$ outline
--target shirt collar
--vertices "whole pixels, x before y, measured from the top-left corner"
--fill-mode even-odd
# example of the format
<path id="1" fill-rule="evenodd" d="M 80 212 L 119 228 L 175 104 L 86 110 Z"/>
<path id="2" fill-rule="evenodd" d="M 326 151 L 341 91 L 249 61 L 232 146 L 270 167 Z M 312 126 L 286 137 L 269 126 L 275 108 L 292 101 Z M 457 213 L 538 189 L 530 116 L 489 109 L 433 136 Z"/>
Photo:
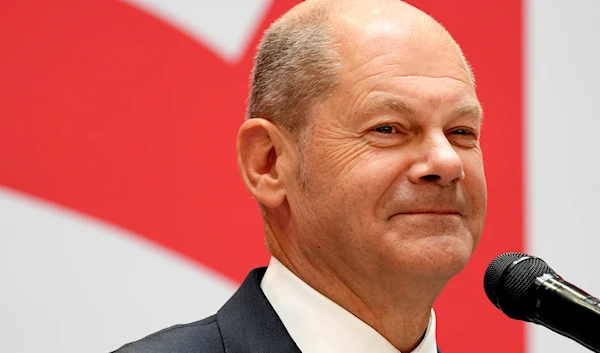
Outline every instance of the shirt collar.
<path id="1" fill-rule="evenodd" d="M 358 353 L 374 352 L 381 353 L 400 353 L 396 348 L 374 329 L 348 311 L 320 293 L 301 280 L 275 258 L 271 257 L 270 263 L 261 283 L 262 290 L 294 341 L 301 351 L 305 353 L 326 353 L 335 352 Z M 416 349 L 411 353 L 437 353 L 437 347 L 435 335 L 436 325 L 435 313 L 432 308 L 430 320 L 424 338 Z"/>

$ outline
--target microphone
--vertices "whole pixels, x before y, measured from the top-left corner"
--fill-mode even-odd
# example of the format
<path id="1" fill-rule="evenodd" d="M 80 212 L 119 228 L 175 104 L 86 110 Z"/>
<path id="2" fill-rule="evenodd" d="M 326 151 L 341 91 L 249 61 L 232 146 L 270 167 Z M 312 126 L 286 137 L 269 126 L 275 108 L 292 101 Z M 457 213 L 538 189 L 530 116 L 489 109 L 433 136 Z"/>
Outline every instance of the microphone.
<path id="1" fill-rule="evenodd" d="M 484 288 L 487 296 L 494 305 L 510 318 L 531 322 L 545 326 L 558 333 L 576 341 L 594 352 L 600 352 L 600 299 L 594 297 L 575 286 L 564 280 L 541 259 L 527 254 L 515 252 L 508 252 L 498 256 L 489 264 L 484 277 Z"/>

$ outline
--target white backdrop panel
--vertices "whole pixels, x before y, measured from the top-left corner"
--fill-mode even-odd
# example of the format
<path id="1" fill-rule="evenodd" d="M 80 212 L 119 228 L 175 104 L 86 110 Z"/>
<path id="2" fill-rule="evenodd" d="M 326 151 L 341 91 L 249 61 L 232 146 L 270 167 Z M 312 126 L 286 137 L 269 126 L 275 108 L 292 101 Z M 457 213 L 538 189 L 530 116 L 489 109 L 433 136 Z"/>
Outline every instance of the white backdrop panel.
<path id="1" fill-rule="evenodd" d="M 600 280 L 596 270 L 600 268 L 600 258 L 597 253 L 600 246 L 598 223 L 600 216 L 600 182 L 597 178 L 600 174 L 600 118 L 597 113 L 600 99 L 600 21 L 600 2 L 596 0 L 561 1 L 557 0 L 529 0 L 526 4 L 525 28 L 526 38 L 526 59 L 525 72 L 526 84 L 525 117 L 527 122 L 528 174 L 527 182 L 528 200 L 528 251 L 542 258 L 567 280 L 596 295 L 600 295 Z M 527 325 L 529 353 L 552 352 L 590 352 L 583 347 L 544 328 Z"/>

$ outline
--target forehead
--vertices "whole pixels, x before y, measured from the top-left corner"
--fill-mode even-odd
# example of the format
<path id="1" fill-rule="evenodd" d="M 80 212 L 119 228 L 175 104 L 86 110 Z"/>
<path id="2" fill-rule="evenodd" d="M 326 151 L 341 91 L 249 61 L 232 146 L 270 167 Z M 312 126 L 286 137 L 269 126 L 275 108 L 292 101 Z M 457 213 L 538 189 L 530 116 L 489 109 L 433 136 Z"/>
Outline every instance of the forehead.
<path id="1" fill-rule="evenodd" d="M 357 19 L 340 16 L 340 30 L 342 34 L 339 39 L 339 51 L 342 59 L 343 71 L 350 72 L 360 67 L 369 65 L 374 66 L 396 65 L 396 74 L 401 75 L 407 75 L 437 77 L 451 77 L 471 84 L 465 60 L 457 44 L 441 26 L 431 19 L 408 19 L 383 16 L 364 19 L 364 23 Z"/>
<path id="2" fill-rule="evenodd" d="M 392 17 L 376 16 L 361 22 L 355 19 L 341 17 L 343 35 L 340 40 L 339 51 L 342 62 L 340 73 L 339 88 L 336 93 L 338 99 L 346 100 L 345 104 L 352 107 L 367 105 L 405 113 L 414 110 L 450 109 L 481 113 L 471 78 L 464 59 L 458 46 L 445 30 L 431 19 L 400 19 Z"/>

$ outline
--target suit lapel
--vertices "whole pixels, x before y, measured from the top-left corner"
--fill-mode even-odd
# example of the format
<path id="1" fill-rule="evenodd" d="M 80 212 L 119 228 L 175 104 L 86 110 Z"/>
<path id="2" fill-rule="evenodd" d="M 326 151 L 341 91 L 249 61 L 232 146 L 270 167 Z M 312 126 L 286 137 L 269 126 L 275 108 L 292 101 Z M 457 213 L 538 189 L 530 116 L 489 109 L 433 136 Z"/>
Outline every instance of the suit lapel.
<path id="1" fill-rule="evenodd" d="M 226 353 L 301 353 L 297 346 L 289 335 L 276 313 L 264 295 L 260 287 L 260 282 L 267 268 L 260 268 L 251 271 L 238 290 L 232 297 L 217 313 L 217 322 L 223 341 L 224 348 Z"/>

